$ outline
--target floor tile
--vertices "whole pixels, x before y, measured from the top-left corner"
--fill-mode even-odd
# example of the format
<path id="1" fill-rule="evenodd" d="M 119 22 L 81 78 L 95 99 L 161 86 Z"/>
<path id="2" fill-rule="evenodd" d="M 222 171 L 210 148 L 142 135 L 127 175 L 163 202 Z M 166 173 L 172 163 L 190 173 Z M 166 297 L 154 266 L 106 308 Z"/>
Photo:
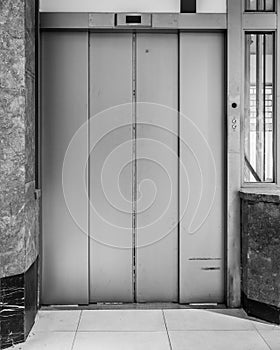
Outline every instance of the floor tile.
<path id="1" fill-rule="evenodd" d="M 269 350 L 269 348 L 259 334 L 255 331 L 173 331 L 168 333 L 170 334 L 172 350 Z"/>
<path id="2" fill-rule="evenodd" d="M 73 350 L 170 350 L 169 344 L 168 337 L 166 332 L 79 332 L 76 337 Z"/>
<path id="3" fill-rule="evenodd" d="M 12 350 L 71 350 L 75 334 L 75 332 L 35 332 L 31 331 L 30 335 L 27 340 L 26 343 L 17 345 L 16 347 L 12 348 Z"/>
<path id="4" fill-rule="evenodd" d="M 35 325 L 33 328 L 34 331 L 76 331 L 80 317 L 81 311 L 77 310 L 73 311 L 39 311 L 38 316 L 37 314 Z"/>
<path id="5" fill-rule="evenodd" d="M 279 350 L 280 348 L 280 331 L 279 329 L 275 331 L 275 330 L 270 331 L 266 330 L 259 330 L 259 332 L 269 346 L 271 350 Z"/>
<path id="6" fill-rule="evenodd" d="M 164 322 L 163 315 L 161 310 L 93 310 L 89 311 L 87 310 L 82 312 L 81 320 L 80 322 L 78 331 L 144 331 L 165 331 L 165 327 Z"/>
<path id="7" fill-rule="evenodd" d="M 241 317 L 235 317 L 227 315 L 220 312 L 219 313 L 206 310 L 191 309 L 191 310 L 164 310 L 168 330 L 173 330 L 177 331 L 182 330 L 255 330 L 255 329 L 251 321 Z"/>

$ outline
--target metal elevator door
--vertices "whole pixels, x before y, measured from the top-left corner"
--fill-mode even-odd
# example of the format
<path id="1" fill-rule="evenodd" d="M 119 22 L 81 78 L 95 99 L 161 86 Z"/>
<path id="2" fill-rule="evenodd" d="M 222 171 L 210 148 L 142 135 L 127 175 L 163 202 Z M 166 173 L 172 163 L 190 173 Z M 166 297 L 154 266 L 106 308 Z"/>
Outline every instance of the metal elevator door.
<path id="1" fill-rule="evenodd" d="M 101 302 L 224 302 L 224 231 L 223 214 L 224 172 L 223 140 L 224 116 L 224 76 L 223 37 L 221 33 L 190 33 L 114 32 L 58 32 L 42 32 L 42 72 L 41 76 L 42 116 L 42 285 L 41 303 L 46 304 L 83 304 Z"/>
<path id="2" fill-rule="evenodd" d="M 176 157 L 165 159 L 165 170 L 160 167 L 168 146 L 177 156 L 178 115 L 159 105 L 167 105 L 176 111 L 178 107 L 178 39 L 176 34 L 115 34 L 93 33 L 90 37 L 90 95 L 91 137 L 90 175 L 89 179 L 91 204 L 90 217 L 90 302 L 118 302 L 177 301 L 178 295 L 178 229 L 177 225 L 171 232 L 164 232 L 177 217 L 178 207 L 178 163 Z M 167 122 L 166 131 L 159 127 L 158 118 L 165 118 Z M 168 207 L 159 225 L 150 226 L 166 209 Z M 167 191 L 170 178 L 173 186 L 172 194 Z M 147 199 L 150 193 L 151 202 L 147 208 Z M 160 143 L 166 146 L 159 147 Z"/>

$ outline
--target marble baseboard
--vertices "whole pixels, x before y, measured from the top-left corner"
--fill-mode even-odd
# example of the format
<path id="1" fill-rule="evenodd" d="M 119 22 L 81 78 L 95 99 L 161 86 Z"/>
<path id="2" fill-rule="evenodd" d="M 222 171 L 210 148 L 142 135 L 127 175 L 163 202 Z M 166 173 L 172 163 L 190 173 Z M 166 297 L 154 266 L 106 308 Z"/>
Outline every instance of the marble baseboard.
<path id="1" fill-rule="evenodd" d="M 248 315 L 251 316 L 273 323 L 280 324 L 280 309 L 277 307 L 267 304 L 248 298 L 245 293 L 242 293 L 242 306 Z"/>
<path id="2" fill-rule="evenodd" d="M 28 335 L 34 323 L 35 318 L 38 306 L 38 258 L 32 265 L 29 270 L 22 274 L 9 277 L 0 278 L 0 304 L 1 308 L 0 315 L 0 349 L 4 349 L 24 341 Z"/>
<path id="3" fill-rule="evenodd" d="M 35 265 L 33 264 L 29 270 L 25 273 L 25 286 L 24 284 L 25 292 L 25 320 L 24 327 L 25 335 L 28 335 L 34 323 L 35 318 L 38 308 L 38 264 L 36 259 Z"/>

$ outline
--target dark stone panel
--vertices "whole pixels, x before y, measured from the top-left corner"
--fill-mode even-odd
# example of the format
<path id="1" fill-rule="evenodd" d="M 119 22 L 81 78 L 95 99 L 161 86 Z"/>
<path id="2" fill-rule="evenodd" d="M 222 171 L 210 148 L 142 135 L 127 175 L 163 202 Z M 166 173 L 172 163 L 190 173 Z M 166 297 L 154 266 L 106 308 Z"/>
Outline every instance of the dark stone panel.
<path id="1" fill-rule="evenodd" d="M 5 348 L 21 342 L 25 340 L 24 333 L 24 274 L 14 276 L 2 278 L 0 286 L 1 290 L 1 305 L 2 303 L 0 320 L 1 326 L 0 328 L 1 332 L 1 341 L 0 348 Z"/>
<path id="2" fill-rule="evenodd" d="M 1 307 L 0 322 L 0 349 L 4 349 L 19 343 L 24 342 L 30 331 L 33 326 L 38 307 L 38 260 L 36 260 L 34 264 L 30 267 L 28 271 L 22 274 L 9 277 L 3 277 L 0 281 L 0 303 Z"/>
<path id="3" fill-rule="evenodd" d="M 241 278 L 241 288 L 243 292 L 247 295 L 247 282 L 248 278 L 247 274 L 248 258 L 248 235 L 242 233 L 248 232 L 248 226 L 247 228 L 248 219 L 247 221 L 248 213 L 248 206 L 241 206 L 241 233 L 242 231 L 241 240 L 241 271 L 242 269 Z"/>
<path id="4" fill-rule="evenodd" d="M 241 216 L 241 251 L 242 273 L 242 291 L 246 297 L 243 298 L 244 308 L 249 314 L 274 322 L 278 322 L 279 315 L 280 295 L 280 203 L 277 199 L 277 194 L 273 195 L 272 193 L 266 194 L 261 193 L 251 194 L 242 195 L 242 200 L 241 207 L 242 211 Z"/>
<path id="5" fill-rule="evenodd" d="M 24 304 L 24 275 L 22 274 L 20 275 L 8 277 L 1 279 L 1 294 L 2 304 L 5 308 L 8 305 L 16 305 L 23 308 Z"/>
<path id="6" fill-rule="evenodd" d="M 242 294 L 242 304 L 244 309 L 250 317 L 251 316 L 256 317 L 269 322 L 273 323 L 280 324 L 280 309 L 274 306 L 269 305 L 255 300 L 249 299 L 247 297 L 243 292 Z"/>
<path id="7" fill-rule="evenodd" d="M 195 13 L 196 11 L 196 1 L 198 0 L 181 0 L 181 13 Z"/>
<path id="8" fill-rule="evenodd" d="M 35 262 L 25 274 L 25 287 L 24 285 L 25 291 L 25 325 L 24 329 L 26 337 L 28 335 L 34 323 L 36 314 L 38 310 L 38 260 L 35 261 Z"/>
<path id="9" fill-rule="evenodd" d="M 22 334 L 22 332 L 21 332 L 17 334 L 15 333 L 13 333 L 12 337 L 10 336 L 2 336 L 2 337 L 0 345 L 0 349 L 4 349 L 9 348 L 17 344 L 24 342 L 24 338 Z"/>
<path id="10" fill-rule="evenodd" d="M 261 203 L 248 204 L 248 229 L 247 233 L 248 237 L 248 253 L 247 276 L 247 297 L 251 299 L 273 305 L 278 306 L 280 301 L 280 205 L 278 204 L 259 202 Z"/>

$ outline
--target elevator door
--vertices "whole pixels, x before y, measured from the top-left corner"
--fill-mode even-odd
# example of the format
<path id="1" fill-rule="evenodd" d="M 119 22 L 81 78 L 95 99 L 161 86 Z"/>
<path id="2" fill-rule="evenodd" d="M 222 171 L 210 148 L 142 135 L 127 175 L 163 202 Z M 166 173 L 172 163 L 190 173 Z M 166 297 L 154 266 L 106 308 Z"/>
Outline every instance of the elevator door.
<path id="1" fill-rule="evenodd" d="M 41 70 L 42 122 L 42 288 L 41 301 L 45 304 L 75 304 L 88 302 L 88 241 L 87 232 L 83 232 L 76 224 L 65 202 L 62 181 L 62 172 L 65 154 L 71 140 L 76 132 L 87 120 L 88 101 L 87 88 L 88 74 L 87 70 L 88 54 L 87 45 L 88 41 L 86 33 L 72 32 L 49 32 L 42 34 L 42 66 Z M 87 199 L 76 189 L 77 167 L 74 166 L 69 173 L 69 181 L 72 185 L 73 190 L 72 197 L 77 204 L 76 213 L 81 217 L 81 221 L 86 222 L 88 217 L 87 206 Z M 87 139 L 85 138 L 78 146 L 72 160 L 72 165 L 76 164 L 79 158 L 87 153 Z"/>
<path id="2" fill-rule="evenodd" d="M 224 60 L 223 37 L 222 33 L 180 33 L 180 110 L 181 114 L 180 131 L 180 164 L 186 166 L 189 184 L 187 191 L 183 174 L 184 168 L 180 165 L 180 255 L 179 259 L 180 283 L 180 303 L 222 303 L 224 299 L 224 208 L 224 134 Z M 186 196 L 188 196 L 188 205 L 186 209 L 184 202 Z"/>
<path id="3" fill-rule="evenodd" d="M 176 34 L 93 34 L 90 39 L 90 96 L 91 136 L 92 148 L 90 160 L 90 196 L 91 200 L 90 221 L 90 302 L 176 301 L 178 294 L 178 228 L 176 224 L 171 233 L 164 230 L 176 219 L 178 196 L 178 162 L 175 156 L 165 160 L 165 169 L 160 168 L 167 145 L 177 156 L 178 115 L 159 105 L 165 105 L 177 110 L 178 96 L 178 56 L 178 40 Z M 158 118 L 166 118 L 166 130 L 161 130 Z M 161 215 L 167 209 L 159 225 L 152 225 Z M 167 191 L 170 178 L 173 189 L 172 193 Z M 148 207 L 142 207 L 149 199 L 152 192 Z M 156 147 L 152 141 L 157 141 Z"/>
<path id="4" fill-rule="evenodd" d="M 42 37 L 42 200 L 42 291 L 41 300 L 43 304 L 83 304 L 101 302 L 224 302 L 224 242 L 223 205 L 224 179 L 223 166 L 224 84 L 223 35 L 219 33 L 151 33 L 43 32 Z"/>

